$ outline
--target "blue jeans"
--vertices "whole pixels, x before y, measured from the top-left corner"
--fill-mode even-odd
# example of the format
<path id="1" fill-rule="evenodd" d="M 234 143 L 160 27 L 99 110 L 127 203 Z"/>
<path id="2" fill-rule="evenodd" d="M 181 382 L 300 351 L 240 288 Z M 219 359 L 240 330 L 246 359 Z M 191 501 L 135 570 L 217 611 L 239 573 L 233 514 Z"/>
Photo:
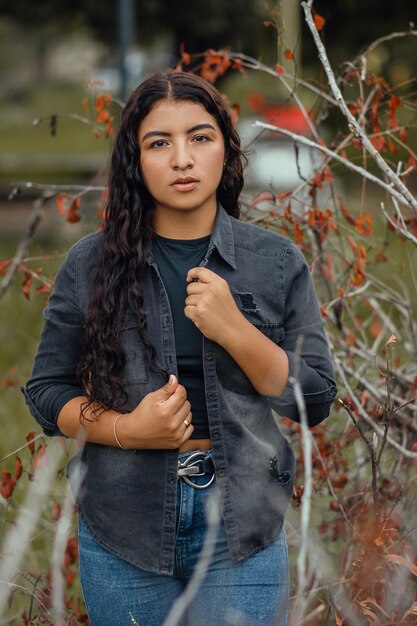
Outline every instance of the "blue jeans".
<path id="1" fill-rule="evenodd" d="M 251 557 L 236 564 L 230 560 L 225 532 L 221 521 L 208 529 L 206 512 L 214 509 L 205 507 L 210 498 L 209 507 L 217 502 L 216 480 L 208 488 L 199 490 L 178 479 L 177 512 L 176 562 L 173 576 L 159 575 L 139 568 L 115 556 L 95 542 L 79 515 L 79 557 L 80 575 L 84 598 L 92 626 L 131 626 L 136 623 L 140 626 L 163 626 L 164 622 L 181 626 L 285 626 L 287 622 L 290 584 L 287 544 L 284 528 L 275 543 Z M 203 546 L 209 564 L 205 568 L 197 564 Z M 192 482 L 201 485 L 207 483 L 208 475 L 191 478 Z M 179 455 L 182 462 L 194 451 Z"/>

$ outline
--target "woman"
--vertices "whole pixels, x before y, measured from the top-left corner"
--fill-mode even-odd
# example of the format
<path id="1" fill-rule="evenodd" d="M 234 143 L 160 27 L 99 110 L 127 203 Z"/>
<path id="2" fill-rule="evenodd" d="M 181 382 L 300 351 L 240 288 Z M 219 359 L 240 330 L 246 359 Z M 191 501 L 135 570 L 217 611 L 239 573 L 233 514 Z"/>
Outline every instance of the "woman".
<path id="1" fill-rule="evenodd" d="M 315 293 L 304 257 L 289 239 L 239 220 L 239 194 L 243 185 L 241 144 L 224 101 L 216 89 L 197 75 L 171 71 L 151 76 L 136 89 L 126 105 L 112 155 L 105 229 L 81 239 L 70 251 L 57 276 L 55 287 L 45 312 L 45 324 L 32 375 L 24 391 L 30 409 L 47 435 L 84 436 L 85 444 L 67 468 L 79 510 L 79 545 L 81 584 L 92 625 L 121 625 L 160 626 L 192 577 L 206 536 L 205 501 L 221 513 L 208 571 L 199 575 L 199 586 L 187 608 L 188 625 L 286 624 L 289 598 L 289 571 L 283 518 L 292 490 L 295 459 L 270 410 L 299 421 L 299 412 L 292 385 L 295 379 L 300 384 L 310 426 L 326 418 L 336 391 L 331 362 Z"/>

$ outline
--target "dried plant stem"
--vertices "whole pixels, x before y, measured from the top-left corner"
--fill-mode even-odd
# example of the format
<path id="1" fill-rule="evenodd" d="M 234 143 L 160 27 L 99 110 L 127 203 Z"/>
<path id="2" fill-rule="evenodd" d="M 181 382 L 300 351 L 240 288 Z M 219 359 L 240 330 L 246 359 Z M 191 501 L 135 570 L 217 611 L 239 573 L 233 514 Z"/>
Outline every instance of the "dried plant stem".
<path id="1" fill-rule="evenodd" d="M 19 244 L 16 254 L 5 276 L 0 284 L 0 299 L 11 285 L 14 276 L 19 267 L 20 264 L 27 255 L 35 233 L 41 221 L 43 213 L 43 208 L 46 198 L 42 196 L 34 200 L 34 206 L 32 215 L 27 227 L 25 236 Z"/>
<path id="2" fill-rule="evenodd" d="M 379 519 L 380 513 L 380 495 L 378 489 L 378 474 L 379 464 L 376 455 L 376 451 L 372 441 L 369 440 L 357 419 L 349 406 L 344 401 L 339 398 L 339 402 L 347 412 L 368 448 L 371 460 L 372 484 L 373 501 L 374 511 L 376 518 Z M 386 430 L 384 433 L 386 439 Z"/>
<path id="3" fill-rule="evenodd" d="M 409 206 L 409 202 L 402 193 L 398 191 L 391 185 L 385 182 L 365 169 L 353 163 L 327 147 L 311 140 L 304 136 L 273 125 L 264 123 L 257 120 L 254 125 L 261 128 L 286 136 L 292 139 L 296 142 L 301 143 L 313 149 L 319 150 L 331 158 L 339 162 L 349 169 L 361 175 L 382 188 L 386 191 L 393 197 L 403 204 Z"/>
<path id="4" fill-rule="evenodd" d="M 30 483 L 23 503 L 19 509 L 19 513 L 14 524 L 5 537 L 2 546 L 2 554 L 8 556 L 0 561 L 0 578 L 5 584 L 0 587 L 0 617 L 7 609 L 8 583 L 12 581 L 20 569 L 27 544 L 39 520 L 42 509 L 47 498 L 55 477 L 57 469 L 63 455 L 62 449 L 58 446 L 49 445 L 46 463 L 36 468 L 33 479 Z"/>
<path id="5" fill-rule="evenodd" d="M 389 180 L 402 197 L 402 202 L 407 204 L 412 211 L 417 213 L 417 201 L 395 172 L 389 166 L 374 146 L 356 119 L 350 111 L 344 99 L 337 83 L 326 52 L 313 18 L 311 2 L 302 2 L 301 4 L 304 10 L 306 22 L 311 32 L 318 51 L 320 60 L 324 70 L 326 73 L 330 88 L 338 104 L 339 108 L 347 120 L 349 128 L 354 136 L 358 138 L 373 158 L 378 166 Z"/>
<path id="6" fill-rule="evenodd" d="M 337 371 L 343 383 L 353 402 L 358 410 L 360 415 L 364 420 L 374 431 L 378 437 L 383 438 L 384 436 L 384 431 L 376 424 L 373 421 L 368 415 L 357 398 L 350 385 L 345 374 L 344 369 L 340 360 L 339 357 L 335 356 L 334 361 Z M 405 457 L 411 459 L 417 459 L 417 453 L 408 450 L 389 436 L 387 434 L 386 439 L 388 443 Z"/>

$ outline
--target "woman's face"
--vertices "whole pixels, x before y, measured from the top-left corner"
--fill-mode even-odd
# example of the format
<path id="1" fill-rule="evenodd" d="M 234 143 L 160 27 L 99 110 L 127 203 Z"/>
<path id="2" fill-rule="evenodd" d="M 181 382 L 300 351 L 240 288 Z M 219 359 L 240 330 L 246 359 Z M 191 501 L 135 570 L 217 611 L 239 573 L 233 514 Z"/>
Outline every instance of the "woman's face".
<path id="1" fill-rule="evenodd" d="M 202 105 L 188 101 L 175 101 L 161 100 L 154 105 L 150 112 L 140 124 L 138 135 L 140 154 L 140 167 L 143 180 L 155 203 L 157 210 L 169 211 L 216 210 L 216 191 L 222 177 L 225 151 L 223 135 L 214 117 L 208 113 Z"/>

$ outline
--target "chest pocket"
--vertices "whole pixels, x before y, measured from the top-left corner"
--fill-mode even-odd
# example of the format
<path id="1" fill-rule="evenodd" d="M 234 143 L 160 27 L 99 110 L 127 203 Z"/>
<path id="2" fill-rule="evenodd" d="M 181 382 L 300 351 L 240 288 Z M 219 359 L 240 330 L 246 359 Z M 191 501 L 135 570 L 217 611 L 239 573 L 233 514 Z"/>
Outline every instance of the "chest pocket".
<path id="1" fill-rule="evenodd" d="M 122 374 L 122 380 L 124 385 L 142 384 L 147 383 L 149 379 L 149 374 L 145 359 L 144 347 L 140 338 L 138 323 L 135 319 L 129 319 L 124 322 L 120 331 L 120 338 L 123 349 L 125 353 L 125 365 Z"/>
<path id="2" fill-rule="evenodd" d="M 224 388 L 243 395 L 256 394 L 258 393 L 253 386 L 251 382 L 242 369 L 230 355 L 229 353 L 220 346 L 216 344 L 216 369 L 219 382 Z M 285 336 L 285 332 L 281 323 L 272 323 L 250 322 L 272 341 L 278 345 L 282 342 Z"/>

